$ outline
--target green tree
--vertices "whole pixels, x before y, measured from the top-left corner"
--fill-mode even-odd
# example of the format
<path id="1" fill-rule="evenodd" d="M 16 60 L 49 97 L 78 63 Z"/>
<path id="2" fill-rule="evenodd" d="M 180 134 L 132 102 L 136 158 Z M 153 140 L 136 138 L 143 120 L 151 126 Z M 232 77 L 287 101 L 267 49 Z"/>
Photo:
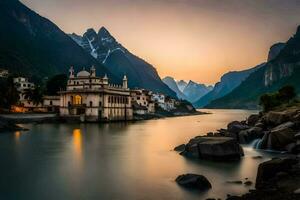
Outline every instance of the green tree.
<path id="1" fill-rule="evenodd" d="M 64 74 L 60 74 L 53 77 L 47 81 L 46 86 L 47 94 L 50 95 L 57 95 L 59 91 L 67 89 L 66 88 L 68 77 Z"/>
<path id="2" fill-rule="evenodd" d="M 0 86 L 1 84 L 0 91 L 0 106 L 1 108 L 10 109 L 11 106 L 17 104 L 19 100 L 19 93 L 16 88 L 13 82 L 13 77 L 10 77 L 6 78 L 1 78 L 0 81 Z"/>
<path id="3" fill-rule="evenodd" d="M 37 86 L 33 89 L 29 89 L 25 90 L 25 93 L 24 94 L 26 99 L 28 99 L 33 102 L 34 105 L 38 105 L 43 102 L 43 96 L 44 92 L 42 88 L 43 87 Z"/>
<path id="4" fill-rule="evenodd" d="M 260 105 L 262 106 L 264 111 L 266 112 L 271 110 L 275 107 L 280 105 L 280 101 L 278 101 L 278 94 L 276 93 L 274 94 L 265 94 L 260 97 L 259 104 Z"/>

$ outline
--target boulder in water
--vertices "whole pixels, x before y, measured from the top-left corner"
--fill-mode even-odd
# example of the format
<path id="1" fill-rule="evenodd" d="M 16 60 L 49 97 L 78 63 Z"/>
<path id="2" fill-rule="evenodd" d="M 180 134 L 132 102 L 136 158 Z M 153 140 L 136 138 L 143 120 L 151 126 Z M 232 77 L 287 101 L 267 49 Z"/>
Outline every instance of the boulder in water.
<path id="1" fill-rule="evenodd" d="M 207 179 L 207 178 L 202 175 L 194 174 L 185 174 L 178 176 L 175 181 L 180 185 L 184 187 L 192 189 L 205 190 L 209 189 L 212 187 L 210 182 Z"/>
<path id="2" fill-rule="evenodd" d="M 219 161 L 226 161 L 239 160 L 244 154 L 243 150 L 240 145 L 239 145 L 235 139 L 227 137 L 203 137 L 199 136 L 190 140 L 188 144 L 186 145 L 185 150 L 181 154 L 190 157 Z"/>
<path id="3" fill-rule="evenodd" d="M 249 128 L 250 127 L 241 122 L 237 121 L 232 121 L 234 122 L 230 122 L 227 126 L 227 130 L 232 133 L 238 134 L 241 131 Z"/>
<path id="4" fill-rule="evenodd" d="M 174 148 L 174 151 L 184 151 L 185 148 L 185 144 L 182 144 Z"/>
<path id="5" fill-rule="evenodd" d="M 250 126 L 254 126 L 258 121 L 260 117 L 259 114 L 254 114 L 250 115 L 247 119 L 247 124 Z"/>
<path id="6" fill-rule="evenodd" d="M 264 137 L 263 136 L 263 129 L 259 127 L 251 127 L 251 128 L 244 130 L 240 131 L 238 135 L 239 139 L 239 142 L 243 144 L 246 144 L 254 140 L 255 139 Z"/>
<path id="7" fill-rule="evenodd" d="M 293 158 L 282 158 L 284 159 L 278 158 L 276 158 L 269 161 L 264 162 L 259 165 L 256 180 L 256 188 L 266 188 L 269 186 L 265 184 L 269 183 L 267 182 L 272 182 L 272 179 L 275 178 L 277 173 L 282 172 L 287 172 L 291 169 L 293 165 L 298 163 L 297 159 Z"/>

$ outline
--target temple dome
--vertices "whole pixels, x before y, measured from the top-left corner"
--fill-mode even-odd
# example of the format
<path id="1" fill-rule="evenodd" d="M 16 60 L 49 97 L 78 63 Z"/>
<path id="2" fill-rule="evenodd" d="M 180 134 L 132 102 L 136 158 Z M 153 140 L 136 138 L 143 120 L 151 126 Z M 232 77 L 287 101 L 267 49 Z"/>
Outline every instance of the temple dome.
<path id="1" fill-rule="evenodd" d="M 77 73 L 77 77 L 89 77 L 90 75 L 90 73 L 84 70 L 81 71 Z"/>

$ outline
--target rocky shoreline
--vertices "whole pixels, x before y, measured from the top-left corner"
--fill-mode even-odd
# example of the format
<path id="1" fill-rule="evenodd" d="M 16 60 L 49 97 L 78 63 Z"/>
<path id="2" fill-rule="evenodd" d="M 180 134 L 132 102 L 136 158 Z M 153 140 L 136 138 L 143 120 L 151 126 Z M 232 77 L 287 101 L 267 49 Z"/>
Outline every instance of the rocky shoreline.
<path id="1" fill-rule="evenodd" d="M 269 200 L 289 199 L 293 200 L 300 199 L 300 105 L 283 108 L 265 113 L 261 112 L 258 114 L 250 115 L 245 121 L 234 121 L 229 123 L 226 129 L 221 129 L 215 132 L 208 133 L 204 136 L 198 136 L 191 139 L 188 143 L 177 146 L 174 150 L 179 151 L 181 155 L 189 158 L 228 162 L 238 160 L 244 155 L 243 150 L 240 144 L 249 144 L 255 142 L 254 146 L 258 149 L 269 150 L 282 151 L 286 152 L 286 158 L 274 158 L 259 165 L 254 190 L 249 190 L 249 193 L 239 196 L 234 196 L 228 195 L 227 199 L 232 200 L 239 199 L 243 200 L 264 199 Z M 251 185 L 251 181 L 243 183 Z M 197 182 L 193 185 L 199 187 Z M 242 184 L 241 180 L 238 184 Z M 198 180 L 194 178 L 193 180 Z M 195 176 L 204 176 L 198 175 Z"/>

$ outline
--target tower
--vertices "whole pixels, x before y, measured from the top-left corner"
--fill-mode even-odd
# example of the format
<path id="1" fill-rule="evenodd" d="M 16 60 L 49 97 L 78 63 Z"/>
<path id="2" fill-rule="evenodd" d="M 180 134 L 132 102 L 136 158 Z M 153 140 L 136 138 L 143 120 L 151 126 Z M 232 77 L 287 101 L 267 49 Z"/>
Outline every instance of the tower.
<path id="1" fill-rule="evenodd" d="M 124 75 L 123 80 L 123 88 L 126 89 L 128 88 L 128 81 L 126 75 Z"/>
<path id="2" fill-rule="evenodd" d="M 72 65 L 69 70 L 69 74 L 70 78 L 74 78 L 74 69 Z"/>
<path id="3" fill-rule="evenodd" d="M 90 69 L 90 76 L 92 77 L 96 77 L 96 70 L 94 66 L 93 65 Z"/>
<path id="4" fill-rule="evenodd" d="M 103 78 L 103 82 L 104 84 L 108 84 L 108 78 L 106 74 L 105 75 Z"/>

